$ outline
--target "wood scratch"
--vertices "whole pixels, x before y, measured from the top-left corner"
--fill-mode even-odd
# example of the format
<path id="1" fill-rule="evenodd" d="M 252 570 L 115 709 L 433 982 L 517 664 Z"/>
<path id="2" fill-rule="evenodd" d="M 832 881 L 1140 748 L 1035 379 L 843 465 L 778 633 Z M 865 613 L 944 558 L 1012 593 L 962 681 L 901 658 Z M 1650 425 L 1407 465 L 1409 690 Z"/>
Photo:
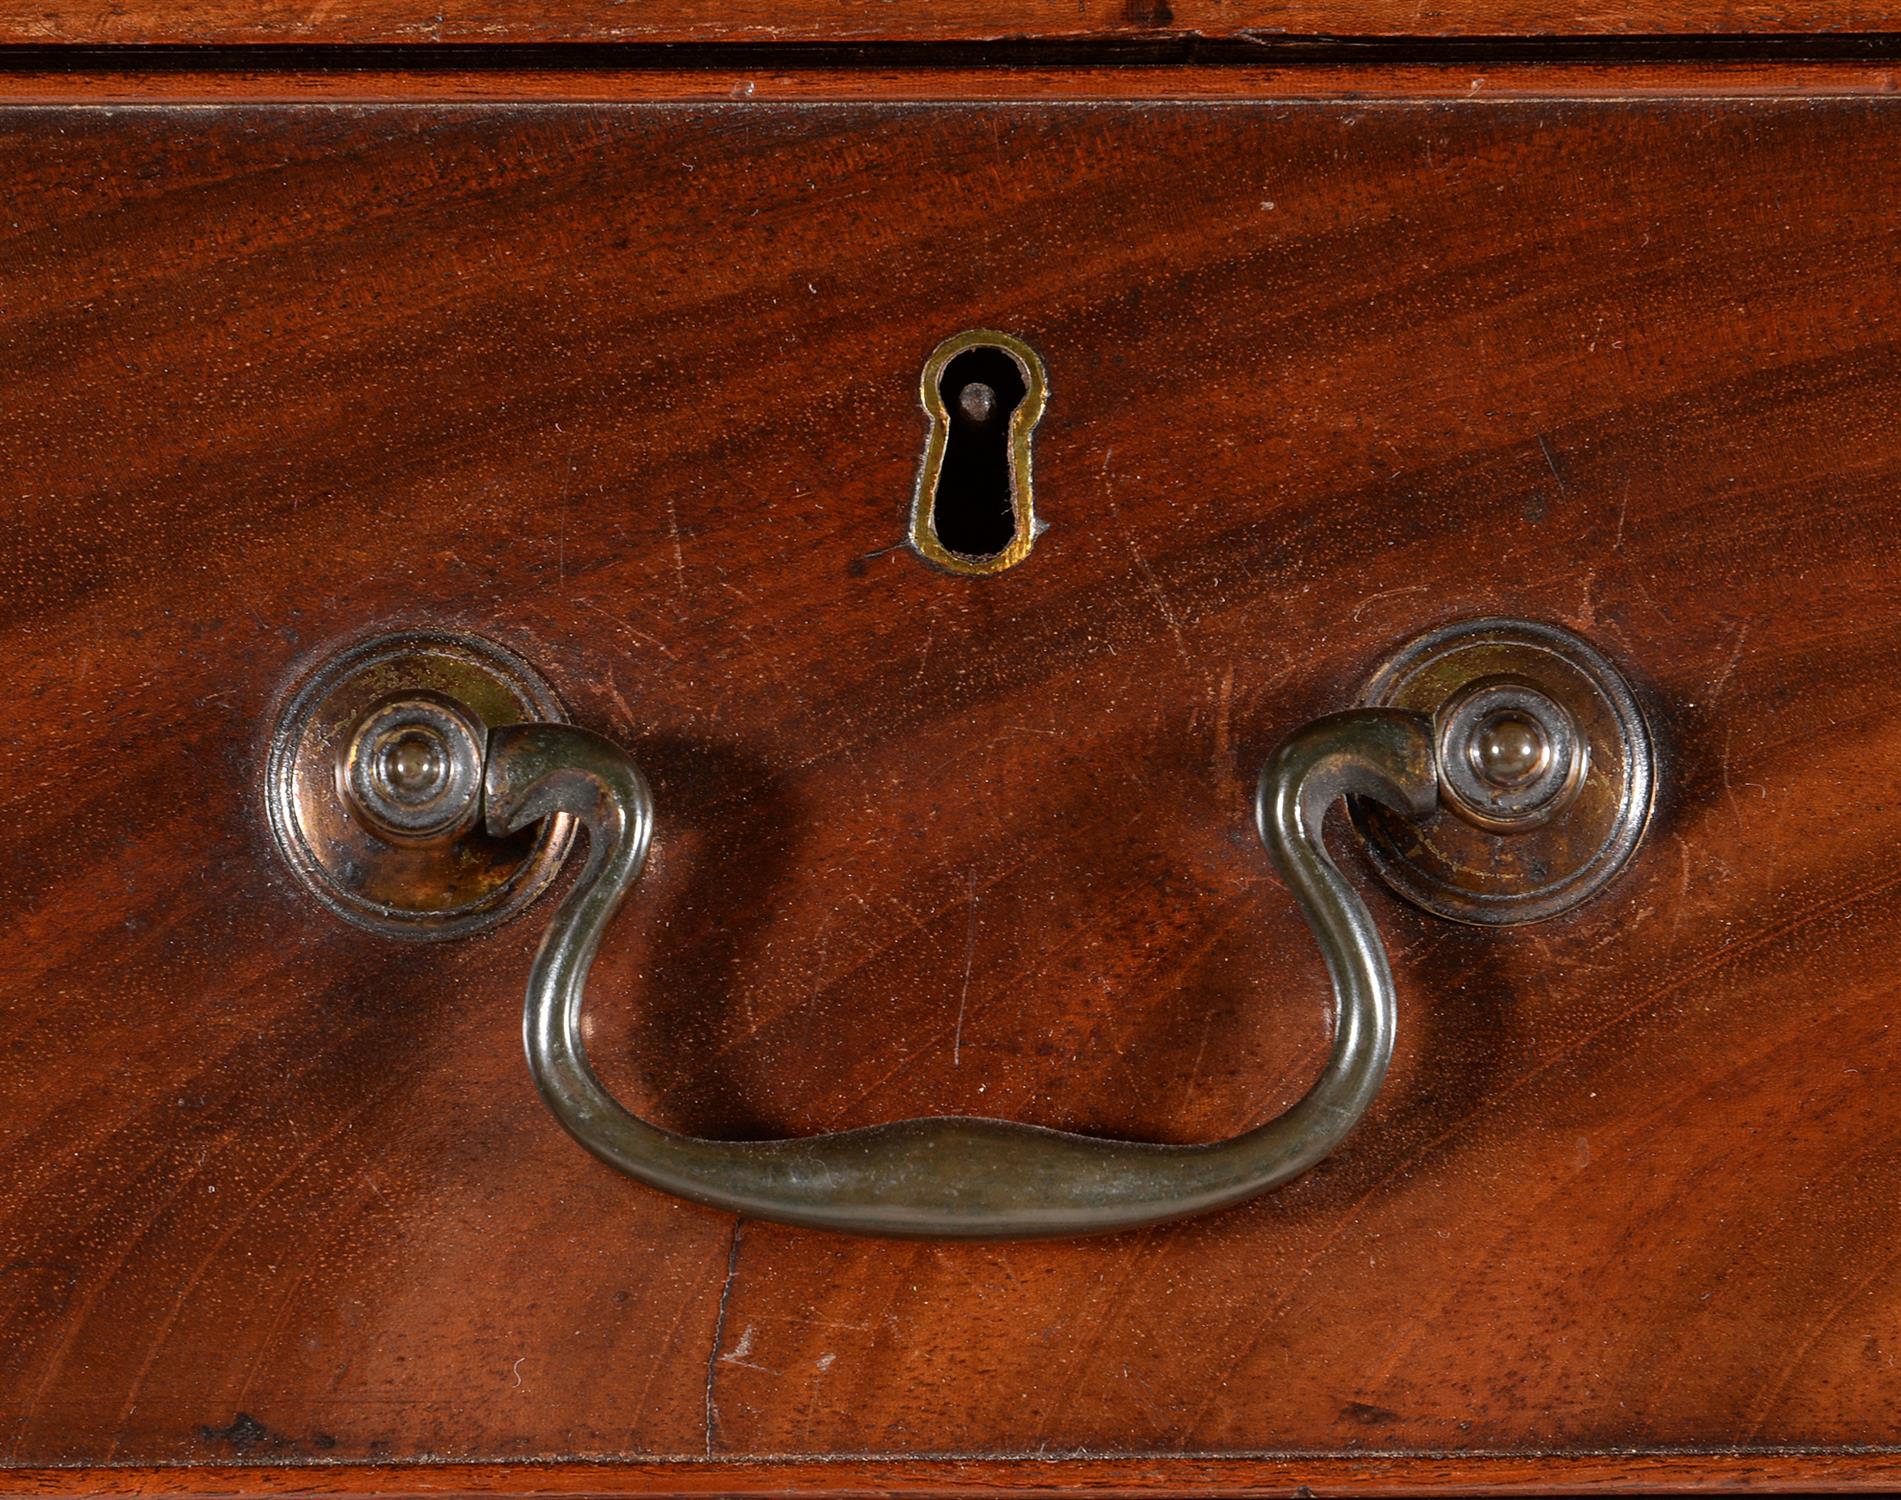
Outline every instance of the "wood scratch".
<path id="1" fill-rule="evenodd" d="M 1542 432 L 1537 435 L 1538 444 L 1549 469 L 1557 483 L 1561 495 L 1568 491 L 1568 486 L 1564 475 L 1559 465 L 1553 448 L 1547 436 Z"/>
<path id="2" fill-rule="evenodd" d="M 1679 893 L 1673 908 L 1673 921 L 1671 939 L 1673 944 L 1678 940 L 1688 909 L 1690 878 L 1689 849 L 1686 842 L 1679 841 L 1677 845 L 1679 853 Z"/>
<path id="3" fill-rule="evenodd" d="M 1231 715 L 1234 679 L 1234 670 L 1231 664 L 1224 669 L 1217 696 L 1214 732 L 1214 749 L 1217 764 L 1225 765 L 1231 760 Z"/>
<path id="4" fill-rule="evenodd" d="M 1209 1012 L 1204 1017 L 1197 1049 L 1191 1064 L 1183 1092 L 1183 1102 L 1191 1101 L 1195 1096 L 1199 1085 L 1202 1066 L 1209 1043 L 1213 1022 L 1213 1013 Z"/>
<path id="5" fill-rule="evenodd" d="M 969 877 L 969 894 L 966 947 L 959 1004 L 953 1038 L 953 1068 L 960 1066 L 961 1054 L 961 1039 L 967 1007 L 977 931 L 978 877 L 976 871 L 972 870 Z"/>
<path id="6" fill-rule="evenodd" d="M 823 992 L 836 907 L 828 907 L 821 926 L 816 959 L 813 972 L 810 1000 L 817 1001 Z"/>
<path id="7" fill-rule="evenodd" d="M 671 660 L 676 659 L 673 652 L 660 640 L 637 629 L 620 616 L 614 614 L 590 600 L 578 599 L 573 602 L 593 611 L 611 622 L 631 638 L 654 648 Z"/>
<path id="8" fill-rule="evenodd" d="M 1721 699 L 1723 693 L 1740 663 L 1749 629 L 1746 621 L 1738 624 L 1732 651 L 1727 661 L 1712 683 L 1708 691 L 1708 706 L 1713 709 Z"/>
<path id="9" fill-rule="evenodd" d="M 1159 579 L 1131 536 L 1127 540 L 1132 555 L 1162 618 L 1173 636 L 1178 652 L 1184 665 L 1192 669 L 1194 664 L 1179 620 L 1171 606 Z"/>
<path id="10" fill-rule="evenodd" d="M 1731 768 L 1733 729 L 1726 728 L 1723 736 L 1720 754 L 1720 772 L 1725 801 L 1739 832 L 1746 834 L 1749 821 L 1740 808 L 1732 780 Z"/>
<path id="11" fill-rule="evenodd" d="M 780 1371 L 746 1359 L 752 1351 L 755 1328 L 749 1323 L 742 1331 L 733 1350 L 720 1356 L 719 1362 L 778 1376 Z"/>
<path id="12" fill-rule="evenodd" d="M 677 514 L 676 501 L 670 492 L 666 501 L 672 548 L 676 571 L 676 581 L 677 591 L 683 595 L 686 591 L 686 575 L 680 529 Z"/>
<path id="13" fill-rule="evenodd" d="M 824 1318 L 809 1314 L 762 1314 L 757 1315 L 761 1321 L 788 1323 L 803 1327 L 817 1327 L 832 1330 L 866 1333 L 872 1332 L 876 1325 L 872 1322 L 854 1322 Z"/>
<path id="14" fill-rule="evenodd" d="M 718 1301 L 711 1348 L 708 1357 L 704 1396 L 705 1456 L 710 1459 L 714 1456 L 718 1433 L 718 1414 L 715 1396 L 715 1386 L 730 1298 L 735 1282 L 741 1247 L 744 1217 L 735 1218 L 728 1254 L 726 1272 Z"/>
<path id="15" fill-rule="evenodd" d="M 1172 607 L 1162 583 L 1135 540 L 1123 524 L 1114 500 L 1105 493 L 1113 523 L 1122 533 L 1137 567 L 1140 572 L 1160 614 L 1172 635 L 1184 666 L 1192 670 L 1194 665 L 1179 618 Z M 1103 465 L 1105 474 L 1107 470 L 1107 455 Z"/>
<path id="16" fill-rule="evenodd" d="M 1370 595 L 1361 600 L 1352 612 L 1350 618 L 1357 623 L 1366 608 L 1378 602 L 1388 598 L 1425 590 L 1434 586 L 1426 583 L 1395 587 Z"/>
<path id="17" fill-rule="evenodd" d="M 635 719 L 630 706 L 619 688 L 610 665 L 604 671 L 604 686 L 608 695 L 621 715 L 621 729 L 625 732 L 631 734 L 635 726 Z"/>

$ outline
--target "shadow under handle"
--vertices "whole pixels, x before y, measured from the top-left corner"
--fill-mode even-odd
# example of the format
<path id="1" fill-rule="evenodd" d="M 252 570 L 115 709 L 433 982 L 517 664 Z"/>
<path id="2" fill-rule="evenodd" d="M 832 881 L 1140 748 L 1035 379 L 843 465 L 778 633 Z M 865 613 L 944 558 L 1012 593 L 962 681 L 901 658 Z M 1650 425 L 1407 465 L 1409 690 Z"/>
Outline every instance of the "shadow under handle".
<path id="1" fill-rule="evenodd" d="M 570 1134 L 595 1156 L 653 1188 L 727 1211 L 785 1223 L 852 1233 L 942 1239 L 1008 1239 L 1075 1235 L 1127 1229 L 1218 1209 L 1284 1183 L 1324 1158 L 1359 1121 L 1384 1079 L 1394 1044 L 1397 1005 L 1385 952 L 1369 912 L 1322 845 L 1322 825 L 1331 802 L 1347 794 L 1375 799 L 1412 818 L 1429 814 L 1437 800 L 1432 728 L 1424 716 L 1393 709 L 1362 709 L 1320 717 L 1293 734 L 1271 755 L 1260 777 L 1255 806 L 1259 835 L 1319 944 L 1332 984 L 1336 1006 L 1331 1056 L 1307 1095 L 1272 1121 L 1217 1144 L 1171 1145 L 1102 1139 L 980 1117 L 922 1118 L 806 1138 L 737 1142 L 683 1136 L 644 1122 L 615 1101 L 592 1070 L 581 1036 L 586 979 L 605 930 L 643 868 L 654 822 L 652 791 L 628 753 L 599 735 L 566 725 L 523 724 L 490 731 L 484 787 L 486 825 L 498 836 L 562 811 L 574 815 L 588 833 L 587 863 L 542 940 L 527 986 L 523 1032 L 529 1065 L 544 1100 Z"/>

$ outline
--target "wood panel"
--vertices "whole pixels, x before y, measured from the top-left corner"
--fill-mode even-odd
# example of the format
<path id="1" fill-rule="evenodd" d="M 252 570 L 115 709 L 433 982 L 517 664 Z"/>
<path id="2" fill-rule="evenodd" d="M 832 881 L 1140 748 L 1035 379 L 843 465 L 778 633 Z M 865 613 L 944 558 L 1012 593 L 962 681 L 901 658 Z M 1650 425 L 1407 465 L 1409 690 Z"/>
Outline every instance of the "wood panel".
<path id="1" fill-rule="evenodd" d="M 692 43 L 729 44 L 990 43 L 1023 40 L 1100 43 L 1216 42 L 1270 44 L 1284 37 L 1508 37 L 1875 33 L 1901 30 L 1901 12 L 1891 0 L 1621 0 L 1597 5 L 1574 0 L 1420 0 L 1401 6 L 1365 0 L 940 0 L 928 5 L 863 4 L 853 0 L 662 0 L 632 7 L 613 0 L 347 0 L 340 4 L 307 0 L 12 0 L 0 10 L 0 45 L 175 45 L 338 44 L 427 45 Z"/>
<path id="2" fill-rule="evenodd" d="M 1712 57 L 1664 62 L 1524 61 L 1366 65 L 1312 62 L 1256 66 L 1024 65 L 1001 70 L 969 66 L 705 66 L 686 70 L 606 63 L 581 69 L 543 65 L 487 69 L 426 62 L 370 67 L 238 66 L 196 53 L 166 54 L 160 67 L 115 54 L 109 63 L 77 69 L 36 53 L 35 63 L 0 69 L 0 101 L 23 104 L 394 103 L 803 103 L 1076 103 L 1217 100 L 1241 102 L 1488 100 L 1674 100 L 1690 94 L 1736 99 L 1876 97 L 1901 90 L 1901 71 L 1879 60 L 1794 62 Z"/>
<path id="3" fill-rule="evenodd" d="M 1782 1454 L 1771 1455 L 1698 1454 L 1489 1457 L 1347 1456 L 1265 1459 L 874 1460 L 848 1463 L 801 1460 L 594 1463 L 238 1465 L 232 1464 L 6 1471 L 9 1491 L 24 1495 L 153 1496 L 348 1496 L 368 1500 L 405 1495 L 452 1497 L 496 1495 L 849 1496 L 869 1493 L 958 1497 L 1210 1495 L 1307 1499 L 1322 1495 L 1518 1495 L 1675 1494 L 1717 1488 L 1763 1493 L 1893 1493 L 1901 1468 L 1895 1454 Z"/>
<path id="4" fill-rule="evenodd" d="M 7 475 L 0 759 L 0 1459 L 18 1468 L 219 1463 L 208 1483 L 289 1483 L 269 1464 L 1050 1459 L 1329 1462 L 1402 1488 L 1450 1453 L 1536 1486 L 1544 1457 L 1725 1455 L 1707 1478 L 1877 1477 L 1900 1443 L 1896 989 L 1901 487 L 1901 107 L 1890 99 L 1661 101 L 151 107 L 0 111 L 0 473 Z M 1320 966 L 1246 824 L 1248 784 L 1280 733 L 1351 698 L 1382 655 L 1429 625 L 1485 611 L 1532 614 L 1587 633 L 1636 675 L 1670 751 L 1664 805 L 1641 861 L 1601 900 L 1549 928 L 1468 932 L 1373 897 L 1403 995 L 1402 1039 L 1388 1088 L 1346 1149 L 1278 1196 L 1196 1223 L 1085 1243 L 963 1248 L 860 1242 L 735 1221 L 634 1188 L 574 1148 L 537 1103 L 520 1058 L 517 1005 L 542 913 L 474 941 L 403 947 L 346 929 L 291 888 L 262 827 L 262 737 L 285 685 L 341 640 L 427 623 L 485 632 L 541 665 L 582 722 L 625 739 L 651 769 L 663 816 L 654 864 L 599 966 L 594 1045 L 610 1084 L 673 1127 L 773 1135 L 955 1110 L 1170 1141 L 1219 1137 L 1275 1112 L 1303 1089 L 1325 1044 Z M 1043 354 L 1054 392 L 1036 442 L 1040 544 L 1026 565 L 989 580 L 938 575 L 899 545 L 922 436 L 916 372 L 940 337 L 970 325 L 1012 329 Z"/>

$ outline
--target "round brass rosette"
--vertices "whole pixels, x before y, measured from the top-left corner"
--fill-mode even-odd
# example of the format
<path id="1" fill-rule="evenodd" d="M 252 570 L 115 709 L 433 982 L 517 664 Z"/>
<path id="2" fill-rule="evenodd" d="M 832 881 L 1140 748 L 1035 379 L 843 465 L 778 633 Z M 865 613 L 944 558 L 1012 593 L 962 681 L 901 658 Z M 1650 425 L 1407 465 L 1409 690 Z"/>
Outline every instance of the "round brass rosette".
<path id="1" fill-rule="evenodd" d="M 1587 642 L 1559 627 L 1519 620 L 1486 619 L 1445 627 L 1414 641 L 1378 673 L 1363 696 L 1365 705 L 1409 709 L 1433 720 L 1438 752 L 1441 812 L 1428 821 L 1405 819 L 1363 799 L 1354 799 L 1351 812 L 1380 876 L 1403 898 L 1434 914 L 1476 925 L 1511 925 L 1543 920 L 1569 910 L 1598 892 L 1626 863 L 1642 838 L 1655 795 L 1654 743 L 1637 699 L 1623 676 Z"/>
<path id="2" fill-rule="evenodd" d="M 292 693 L 269 743 L 267 775 L 268 812 L 277 842 L 300 882 L 322 903 L 361 927 L 414 939 L 459 936 L 497 924 L 529 905 L 553 877 L 573 836 L 571 818 L 544 819 L 506 838 L 483 831 L 480 802 L 488 730 L 521 723 L 562 721 L 561 704 L 545 681 L 515 655 L 485 640 L 443 632 L 416 631 L 366 640 L 327 660 Z"/>

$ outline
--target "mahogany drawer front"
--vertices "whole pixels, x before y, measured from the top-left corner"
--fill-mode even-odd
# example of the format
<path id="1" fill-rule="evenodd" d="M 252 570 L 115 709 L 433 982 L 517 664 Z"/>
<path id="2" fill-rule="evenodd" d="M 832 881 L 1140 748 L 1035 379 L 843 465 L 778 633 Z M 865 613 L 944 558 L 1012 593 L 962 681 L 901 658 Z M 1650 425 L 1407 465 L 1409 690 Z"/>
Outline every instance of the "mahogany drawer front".
<path id="1" fill-rule="evenodd" d="M 804 45 L 949 46 L 989 51 L 1026 42 L 1064 47 L 1114 46 L 1143 52 L 1171 48 L 1256 56 L 1286 40 L 1466 38 L 1495 39 L 1809 37 L 1847 45 L 1901 28 L 1901 11 L 1889 0 L 1420 0 L 1406 8 L 1367 0 L 942 0 L 927 6 L 868 6 L 849 0 L 651 0 L 638 7 L 599 0 L 359 0 L 346 6 L 290 4 L 282 0 L 41 0 L 0 12 L 0 47 L 395 47 L 414 52 L 433 47 L 496 50 L 529 46 L 688 45 L 774 49 Z"/>
<path id="2" fill-rule="evenodd" d="M 683 1462 L 785 1460 L 784 1484 L 919 1483 L 914 1459 L 973 1484 L 1208 1482 L 1245 1460 L 1276 1482 L 1434 1477 L 1433 1463 L 1729 1455 L 1668 1473 L 1776 1481 L 1876 1475 L 1901 1442 L 1896 956 L 1901 953 L 1901 359 L 1901 105 L 1879 97 L 1648 99 L 21 107 L 0 112 L 0 470 L 9 477 L 0 745 L 0 1461 L 50 1487 L 64 1466 L 619 1461 L 600 1483 L 695 1484 Z M 663 1125 L 720 1136 L 784 1136 L 926 1114 L 977 1114 L 1173 1142 L 1228 1136 L 1298 1098 L 1327 1047 L 1322 964 L 1248 825 L 1251 778 L 1282 732 L 1348 702 L 1393 648 L 1443 621 L 1495 613 L 1553 621 L 1591 638 L 1633 677 L 1664 750 L 1659 807 L 1633 867 L 1575 914 L 1516 932 L 1448 925 L 1377 888 L 1343 824 L 1335 845 L 1386 933 L 1403 1012 L 1387 1088 L 1337 1155 L 1279 1193 L 1204 1220 L 1094 1240 L 977 1246 L 858 1240 L 739 1220 L 639 1189 L 574 1149 L 522 1070 L 518 1004 L 545 907 L 476 939 L 404 945 L 339 924 L 288 878 L 263 819 L 264 738 L 288 687 L 336 644 L 379 630 L 438 625 L 498 640 L 547 674 L 575 719 L 636 749 L 661 806 L 654 860 L 596 969 L 592 1048 L 612 1085 Z M 951 577 L 902 545 L 925 428 L 916 382 L 933 345 L 964 328 L 1007 329 L 1039 352 L 1052 389 L 1035 441 L 1036 550 L 996 577 Z M 229 1483 L 333 1483 L 306 1469 Z"/>

